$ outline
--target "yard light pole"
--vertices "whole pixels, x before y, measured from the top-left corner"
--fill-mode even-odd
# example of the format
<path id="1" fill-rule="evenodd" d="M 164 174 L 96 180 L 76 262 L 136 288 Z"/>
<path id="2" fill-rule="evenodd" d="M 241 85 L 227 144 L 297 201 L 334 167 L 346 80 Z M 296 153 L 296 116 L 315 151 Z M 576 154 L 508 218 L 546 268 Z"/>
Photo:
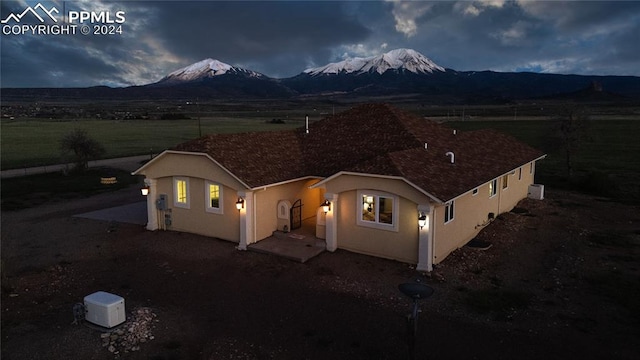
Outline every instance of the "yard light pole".
<path id="1" fill-rule="evenodd" d="M 413 300 L 412 312 L 407 317 L 407 333 L 408 337 L 407 340 L 409 348 L 408 359 L 411 360 L 416 360 L 415 351 L 415 345 L 417 337 L 418 328 L 419 306 L 418 301 L 429 297 L 433 294 L 434 290 L 432 287 L 418 282 L 407 282 L 399 285 L 399 290 L 405 295 Z"/>

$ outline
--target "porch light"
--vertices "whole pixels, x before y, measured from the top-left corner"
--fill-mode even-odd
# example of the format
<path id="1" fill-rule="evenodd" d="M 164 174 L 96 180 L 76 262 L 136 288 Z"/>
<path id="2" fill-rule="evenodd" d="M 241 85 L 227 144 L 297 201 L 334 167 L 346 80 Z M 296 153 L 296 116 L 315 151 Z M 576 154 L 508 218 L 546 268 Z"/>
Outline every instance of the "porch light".
<path id="1" fill-rule="evenodd" d="M 423 230 L 424 225 L 425 227 L 427 223 L 427 216 L 425 212 L 420 211 L 419 213 L 418 220 L 418 224 L 421 230 L 422 228 Z"/>
<path id="2" fill-rule="evenodd" d="M 326 214 L 330 209 L 331 204 L 326 198 L 323 203 L 321 205 L 322 208 L 324 213 Z"/>
<path id="3" fill-rule="evenodd" d="M 141 188 L 141 193 L 143 196 L 147 196 L 149 192 L 149 186 L 144 186 L 146 187 Z"/>
<path id="4" fill-rule="evenodd" d="M 239 211 L 244 208 L 244 204 L 245 200 L 241 197 L 238 197 L 238 200 L 236 202 L 236 207 L 238 211 Z"/>

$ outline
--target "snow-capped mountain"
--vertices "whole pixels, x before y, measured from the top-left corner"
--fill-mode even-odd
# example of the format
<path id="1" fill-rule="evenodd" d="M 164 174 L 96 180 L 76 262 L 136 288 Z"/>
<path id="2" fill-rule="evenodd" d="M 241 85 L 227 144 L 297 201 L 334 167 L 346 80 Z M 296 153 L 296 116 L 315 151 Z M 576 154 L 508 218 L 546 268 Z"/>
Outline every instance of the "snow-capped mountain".
<path id="1" fill-rule="evenodd" d="M 350 58 L 340 62 L 333 63 L 320 67 L 305 70 L 304 73 L 312 76 L 338 74 L 351 74 L 374 73 L 383 74 L 389 70 L 404 71 L 408 71 L 417 74 L 431 74 L 435 71 L 441 72 L 445 72 L 445 69 L 417 51 L 410 49 L 396 49 L 380 55 L 362 58 L 358 57 Z"/>
<path id="2" fill-rule="evenodd" d="M 216 76 L 227 74 L 236 74 L 248 77 L 261 78 L 266 78 L 266 76 L 260 73 L 242 68 L 238 67 L 235 67 L 215 59 L 208 58 L 172 72 L 158 82 L 158 84 L 174 84 L 198 81 Z"/>

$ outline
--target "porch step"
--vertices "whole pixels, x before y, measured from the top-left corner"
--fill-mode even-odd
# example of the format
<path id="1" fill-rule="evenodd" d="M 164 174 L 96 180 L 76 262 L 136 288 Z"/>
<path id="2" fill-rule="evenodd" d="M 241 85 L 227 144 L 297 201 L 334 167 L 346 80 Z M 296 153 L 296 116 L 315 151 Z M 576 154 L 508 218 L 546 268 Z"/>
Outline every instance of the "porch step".
<path id="1" fill-rule="evenodd" d="M 291 232 L 285 232 L 278 230 L 277 230 L 272 233 L 273 237 L 280 239 L 297 239 L 301 240 L 306 238 L 306 236 L 304 235 L 298 234 Z"/>

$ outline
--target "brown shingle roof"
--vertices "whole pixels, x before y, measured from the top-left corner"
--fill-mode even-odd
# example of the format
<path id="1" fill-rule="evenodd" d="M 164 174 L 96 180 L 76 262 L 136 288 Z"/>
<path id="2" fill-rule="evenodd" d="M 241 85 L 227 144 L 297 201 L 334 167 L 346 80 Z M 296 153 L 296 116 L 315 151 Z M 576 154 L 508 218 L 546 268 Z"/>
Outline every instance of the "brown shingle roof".
<path id="1" fill-rule="evenodd" d="M 210 135 L 178 145 L 175 150 L 207 153 L 248 185 L 257 187 L 308 176 L 328 177 L 341 171 L 347 171 L 392 176 L 401 176 L 442 200 L 448 200 L 542 156 L 541 152 L 511 137 L 492 130 L 483 130 L 454 134 L 451 129 L 385 104 L 362 105 L 310 125 L 308 134 L 301 128 L 289 131 Z M 449 157 L 444 154 L 449 151 L 455 153 L 455 163 L 451 165 Z"/>

